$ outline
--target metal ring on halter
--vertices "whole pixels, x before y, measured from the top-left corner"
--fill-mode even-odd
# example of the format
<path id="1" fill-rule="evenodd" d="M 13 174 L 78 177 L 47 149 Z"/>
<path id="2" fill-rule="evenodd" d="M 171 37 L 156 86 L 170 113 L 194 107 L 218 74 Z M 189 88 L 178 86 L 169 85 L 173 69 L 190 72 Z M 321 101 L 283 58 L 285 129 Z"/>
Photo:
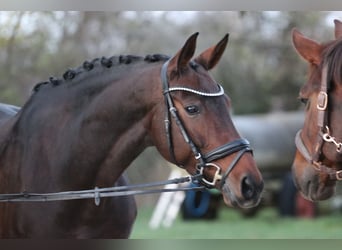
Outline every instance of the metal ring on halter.
<path id="1" fill-rule="evenodd" d="M 210 186 L 214 186 L 216 182 L 222 179 L 222 177 L 220 173 L 221 172 L 221 168 L 217 165 L 213 163 L 206 163 L 204 167 L 202 167 L 199 169 L 199 173 L 202 177 L 201 181 L 202 181 L 206 184 Z M 209 181 L 204 177 L 203 172 L 206 167 L 214 167 L 216 168 L 216 172 L 215 173 L 212 181 Z"/>
<path id="2" fill-rule="evenodd" d="M 326 133 L 323 133 L 322 135 L 323 139 L 325 142 L 329 142 L 335 144 L 336 148 L 336 151 L 339 153 L 341 153 L 342 149 L 342 144 L 341 142 L 337 142 L 335 137 L 334 137 L 330 135 L 330 131 L 328 126 L 324 127 L 326 128 Z"/>
<path id="3" fill-rule="evenodd" d="M 325 111 L 327 107 L 328 101 L 328 96 L 326 92 L 324 91 L 320 91 L 320 93 L 318 95 L 317 102 L 317 106 L 316 106 L 318 110 Z"/>
<path id="4" fill-rule="evenodd" d="M 340 181 L 341 179 L 342 181 L 342 170 L 338 170 L 340 171 L 336 171 L 336 179 Z"/>
<path id="5" fill-rule="evenodd" d="M 314 161 L 311 156 L 303 141 L 301 137 L 301 134 L 302 130 L 299 130 L 296 135 L 295 140 L 295 142 L 297 149 L 308 163 L 317 171 L 319 172 L 323 172 L 329 175 L 332 181 L 333 180 L 338 180 L 338 181 L 342 180 L 342 170 L 337 171 L 326 166 L 320 161 Z"/>

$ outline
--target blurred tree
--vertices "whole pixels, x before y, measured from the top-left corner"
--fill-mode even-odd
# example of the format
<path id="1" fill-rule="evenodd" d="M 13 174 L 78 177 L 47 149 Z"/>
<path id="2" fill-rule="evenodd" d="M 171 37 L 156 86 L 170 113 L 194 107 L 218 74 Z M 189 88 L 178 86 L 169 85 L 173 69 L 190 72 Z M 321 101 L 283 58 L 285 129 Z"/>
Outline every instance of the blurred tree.
<path id="1" fill-rule="evenodd" d="M 37 82 L 46 80 L 50 75 L 60 76 L 66 68 L 77 66 L 87 59 L 118 54 L 133 54 L 142 55 L 154 53 L 174 54 L 190 34 L 200 31 L 197 53 L 217 42 L 226 33 L 230 33 L 230 40 L 227 51 L 218 67 L 212 72 L 217 80 L 222 82 L 233 101 L 235 114 L 266 112 L 276 109 L 289 110 L 297 109 L 300 104 L 296 100 L 298 90 L 304 80 L 305 65 L 294 52 L 291 42 L 291 29 L 297 27 L 308 36 L 324 37 L 326 33 L 332 38 L 332 29 L 325 24 L 327 12 L 231 12 L 226 12 L 23 12 L 0 12 L 0 63 L 1 67 L 0 100 L 20 105 L 23 104 L 33 85 Z"/>
<path id="2" fill-rule="evenodd" d="M 306 66 L 300 59 L 292 47 L 291 32 L 295 26 L 307 35 L 329 33 L 332 38 L 332 29 L 326 25 L 325 21 L 328 13 L 322 12 L 245 12 L 209 12 L 197 14 L 196 22 L 190 22 L 189 27 L 202 30 L 206 38 L 211 40 L 219 34 L 230 32 L 230 39 L 228 50 L 215 73 L 217 79 L 221 80 L 233 101 L 234 113 L 239 114 L 268 112 L 274 110 L 296 110 L 300 104 L 296 99 L 300 87 L 304 82 Z M 213 34 L 214 36 L 206 35 Z"/>

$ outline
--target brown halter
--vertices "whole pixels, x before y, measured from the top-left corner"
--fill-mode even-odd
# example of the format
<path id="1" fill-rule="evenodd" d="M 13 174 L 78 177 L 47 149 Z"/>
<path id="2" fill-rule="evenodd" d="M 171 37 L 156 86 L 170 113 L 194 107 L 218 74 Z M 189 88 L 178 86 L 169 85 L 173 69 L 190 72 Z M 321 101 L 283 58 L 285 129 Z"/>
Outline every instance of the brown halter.
<path id="1" fill-rule="evenodd" d="M 317 124 L 319 128 L 319 132 L 317 136 L 317 141 L 315 146 L 313 155 L 311 155 L 304 143 L 301 137 L 302 130 L 298 131 L 295 138 L 295 143 L 298 150 L 307 161 L 318 171 L 328 174 L 331 180 L 342 180 L 342 170 L 337 171 L 323 164 L 320 160 L 323 154 L 322 151 L 323 143 L 326 142 L 335 144 L 337 153 L 342 153 L 342 143 L 336 141 L 335 137 L 330 135 L 330 131 L 328 125 L 328 116 L 327 112 L 328 102 L 328 84 L 330 84 L 330 81 L 328 81 L 327 76 L 328 66 L 324 65 L 322 72 L 321 89 L 317 99 L 317 109 L 318 115 L 317 120 Z"/>

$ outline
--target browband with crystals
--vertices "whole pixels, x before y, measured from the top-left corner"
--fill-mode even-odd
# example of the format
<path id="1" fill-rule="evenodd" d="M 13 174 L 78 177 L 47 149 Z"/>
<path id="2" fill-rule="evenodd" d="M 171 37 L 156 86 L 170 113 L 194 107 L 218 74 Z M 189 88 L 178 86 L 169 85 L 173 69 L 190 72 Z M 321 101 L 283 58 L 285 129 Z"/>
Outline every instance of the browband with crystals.
<path id="1" fill-rule="evenodd" d="M 218 86 L 220 88 L 218 92 L 214 93 L 209 93 L 200 91 L 185 87 L 170 87 L 165 91 L 169 92 L 178 91 L 183 91 L 192 93 L 203 96 L 212 97 L 216 97 L 224 95 L 224 90 L 223 88 L 219 83 Z"/>

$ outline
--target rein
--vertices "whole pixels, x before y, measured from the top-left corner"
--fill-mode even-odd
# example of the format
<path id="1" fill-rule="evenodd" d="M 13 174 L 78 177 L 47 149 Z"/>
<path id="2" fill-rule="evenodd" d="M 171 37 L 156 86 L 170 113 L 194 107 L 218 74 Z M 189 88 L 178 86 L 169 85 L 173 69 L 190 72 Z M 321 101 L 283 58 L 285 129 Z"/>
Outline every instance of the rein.
<path id="1" fill-rule="evenodd" d="M 37 202 L 58 201 L 67 200 L 86 199 L 93 198 L 97 206 L 101 205 L 100 204 L 100 199 L 106 197 L 123 196 L 134 195 L 149 194 L 165 192 L 185 191 L 192 190 L 200 191 L 206 187 L 201 186 L 174 188 L 152 189 L 147 188 L 155 187 L 163 185 L 172 184 L 179 184 L 189 182 L 193 182 L 198 179 L 198 175 L 196 176 L 188 176 L 177 178 L 171 179 L 166 181 L 156 182 L 145 184 L 140 184 L 134 185 L 113 187 L 105 188 L 101 188 L 95 187 L 94 189 L 77 191 L 70 191 L 51 193 L 29 193 L 25 192 L 12 194 L 0 194 L 0 202 Z"/>
<path id="2" fill-rule="evenodd" d="M 327 112 L 328 102 L 328 89 L 330 82 L 327 78 L 328 65 L 324 65 L 322 72 L 321 87 L 317 100 L 317 106 L 316 106 L 318 114 L 317 120 L 317 124 L 319 128 L 319 132 L 317 136 L 317 139 L 313 155 L 310 154 L 301 137 L 302 130 L 298 131 L 295 138 L 295 143 L 298 150 L 307 161 L 318 171 L 324 172 L 329 175 L 330 179 L 335 181 L 338 180 L 338 181 L 342 180 L 342 170 L 337 171 L 323 164 L 320 160 L 322 156 L 322 148 L 324 142 L 331 143 L 335 144 L 337 153 L 341 153 L 342 149 L 342 143 L 336 141 L 335 137 L 331 136 L 328 124 L 328 116 Z"/>

